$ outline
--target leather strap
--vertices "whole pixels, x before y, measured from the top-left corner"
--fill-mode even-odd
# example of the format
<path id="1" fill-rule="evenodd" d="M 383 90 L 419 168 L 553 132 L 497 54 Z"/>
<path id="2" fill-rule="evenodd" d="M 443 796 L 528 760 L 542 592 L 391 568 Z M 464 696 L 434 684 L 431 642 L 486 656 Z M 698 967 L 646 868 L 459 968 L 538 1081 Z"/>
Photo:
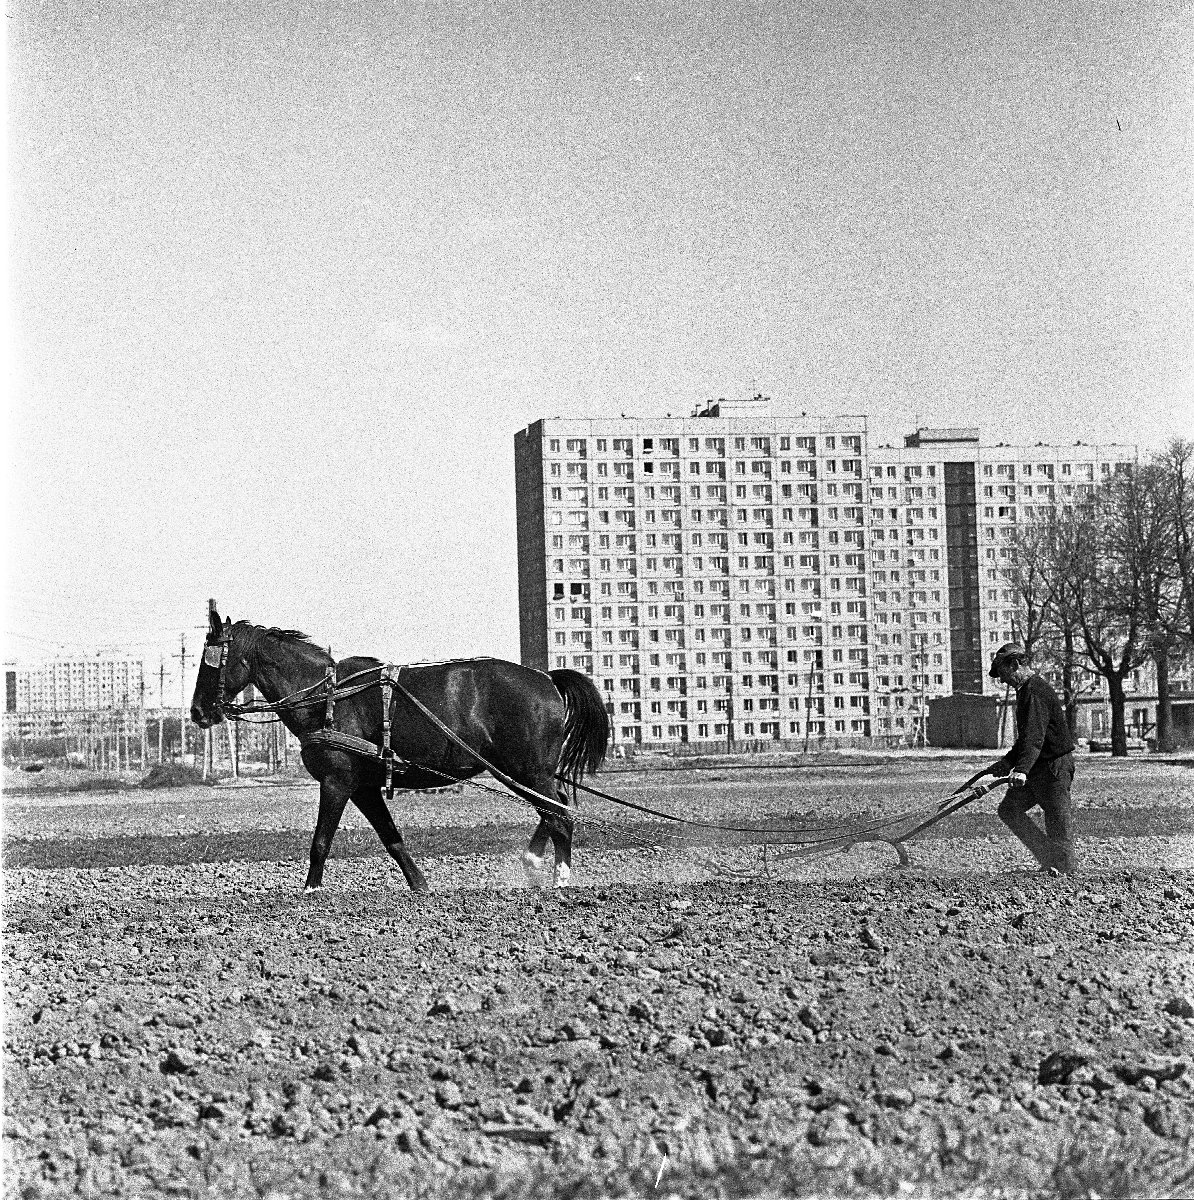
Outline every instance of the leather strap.
<path id="1" fill-rule="evenodd" d="M 334 705 L 336 697 L 335 665 L 329 667 L 326 682 L 328 690 L 325 708 L 325 726 L 301 739 L 301 746 L 321 745 L 350 752 L 382 763 L 385 771 L 385 791 L 387 804 L 393 798 L 395 774 L 404 774 L 409 764 L 395 754 L 391 744 L 391 709 L 392 693 L 402 668 L 387 664 L 378 670 L 382 697 L 382 737 L 380 746 L 369 741 L 334 729 Z"/>
<path id="2" fill-rule="evenodd" d="M 378 746 L 370 741 L 347 734 L 337 730 L 324 728 L 313 732 L 300 740 L 304 749 L 310 745 L 326 745 L 370 758 L 380 760 L 382 756 Z"/>
<path id="3" fill-rule="evenodd" d="M 382 723 L 381 756 L 384 766 L 384 784 L 387 804 L 393 797 L 393 773 L 395 756 L 391 743 L 391 722 L 390 718 L 393 687 L 397 678 L 398 670 L 387 664 L 379 671 L 379 679 L 382 701 Z"/>

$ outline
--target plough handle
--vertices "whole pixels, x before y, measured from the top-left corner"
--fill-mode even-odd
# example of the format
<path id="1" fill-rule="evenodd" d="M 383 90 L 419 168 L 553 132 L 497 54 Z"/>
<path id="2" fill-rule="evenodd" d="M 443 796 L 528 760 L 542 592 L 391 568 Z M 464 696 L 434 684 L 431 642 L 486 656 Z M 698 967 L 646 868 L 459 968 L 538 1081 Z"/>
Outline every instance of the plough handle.
<path id="1" fill-rule="evenodd" d="M 955 793 L 941 803 L 936 813 L 926 821 L 922 823 L 904 837 L 909 837 L 966 806 L 997 788 L 1010 782 L 1010 777 L 998 777 L 986 783 L 973 784 L 963 793 Z"/>
<path id="2" fill-rule="evenodd" d="M 978 781 L 991 772 L 992 768 L 990 765 L 981 769 L 955 790 L 951 795 L 956 796 L 965 791 Z"/>

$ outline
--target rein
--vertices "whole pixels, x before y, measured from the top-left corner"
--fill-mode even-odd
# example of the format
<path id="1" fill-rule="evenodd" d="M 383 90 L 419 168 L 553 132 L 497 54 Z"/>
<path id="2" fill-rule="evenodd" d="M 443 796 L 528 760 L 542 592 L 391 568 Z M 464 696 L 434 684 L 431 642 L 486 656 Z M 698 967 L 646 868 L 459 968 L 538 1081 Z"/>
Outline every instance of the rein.
<path id="1" fill-rule="evenodd" d="M 326 705 L 329 700 L 336 701 L 348 698 L 378 685 L 378 680 L 356 684 L 351 687 L 342 686 L 364 676 L 386 668 L 367 668 L 340 681 L 333 680 L 331 668 L 325 676 L 315 683 L 299 689 L 277 701 L 258 700 L 240 704 L 229 701 L 222 704 L 223 712 L 235 719 L 254 714 L 275 714 Z"/>

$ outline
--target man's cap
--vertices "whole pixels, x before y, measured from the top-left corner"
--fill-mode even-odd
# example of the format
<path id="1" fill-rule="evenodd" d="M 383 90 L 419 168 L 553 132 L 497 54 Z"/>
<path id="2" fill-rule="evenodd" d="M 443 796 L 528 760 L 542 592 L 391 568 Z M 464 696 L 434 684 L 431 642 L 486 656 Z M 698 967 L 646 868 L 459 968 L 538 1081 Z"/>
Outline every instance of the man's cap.
<path id="1" fill-rule="evenodd" d="M 998 648 L 993 657 L 988 677 L 997 678 L 997 669 L 1005 663 L 1025 661 L 1028 656 L 1024 648 L 1015 643 L 1006 643 Z"/>

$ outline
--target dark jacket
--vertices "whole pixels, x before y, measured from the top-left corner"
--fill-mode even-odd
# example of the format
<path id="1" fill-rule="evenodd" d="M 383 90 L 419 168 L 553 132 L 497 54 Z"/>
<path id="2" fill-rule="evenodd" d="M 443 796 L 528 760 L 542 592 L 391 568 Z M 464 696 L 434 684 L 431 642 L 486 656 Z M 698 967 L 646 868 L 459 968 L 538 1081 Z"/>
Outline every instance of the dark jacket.
<path id="1" fill-rule="evenodd" d="M 1052 688 L 1041 676 L 1034 674 L 1017 687 L 1016 727 L 1017 735 L 1015 742 L 1000 762 L 1007 771 L 1019 771 L 1027 775 L 1038 763 L 1045 764 L 1073 751 L 1075 744 L 1070 734 L 1061 702 Z"/>

